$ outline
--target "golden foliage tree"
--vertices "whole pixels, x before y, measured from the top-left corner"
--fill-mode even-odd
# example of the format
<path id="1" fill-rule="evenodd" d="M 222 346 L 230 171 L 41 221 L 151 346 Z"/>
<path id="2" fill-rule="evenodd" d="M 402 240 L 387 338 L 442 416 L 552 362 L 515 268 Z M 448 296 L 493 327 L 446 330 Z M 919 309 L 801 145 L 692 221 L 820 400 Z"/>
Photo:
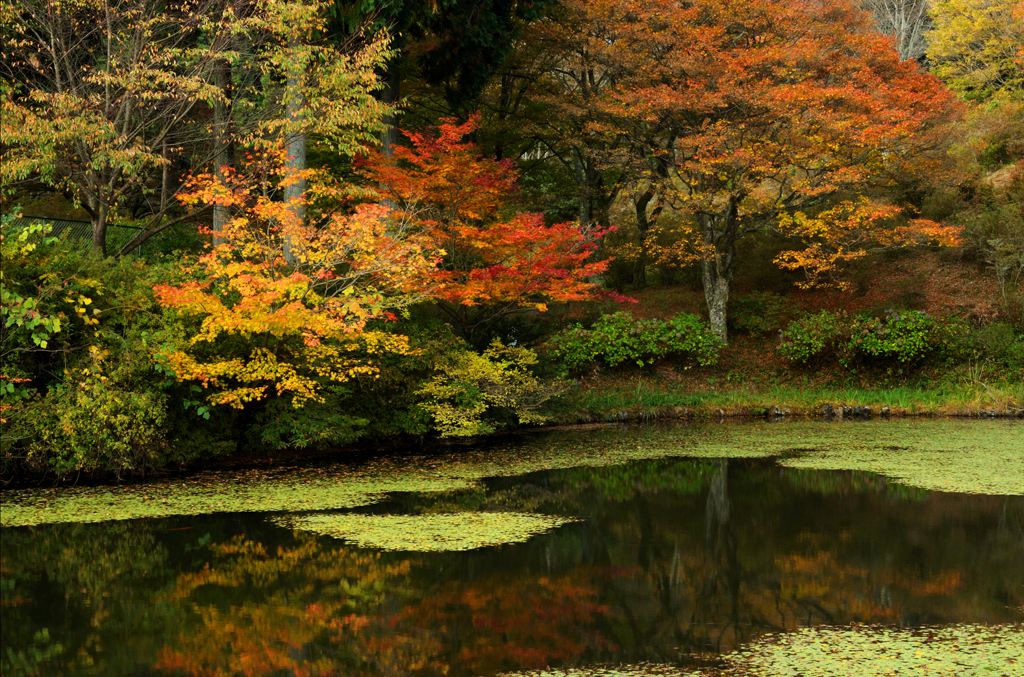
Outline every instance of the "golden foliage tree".
<path id="1" fill-rule="evenodd" d="M 941 78 L 956 92 L 968 99 L 985 100 L 999 92 L 1020 94 L 1024 89 L 1024 10 L 1018 0 L 937 0 L 930 8 L 935 27 L 929 35 L 928 59 L 933 63 L 932 72 Z"/>
<path id="2" fill-rule="evenodd" d="M 224 181 L 210 174 L 197 177 L 180 199 L 187 205 L 219 203 L 228 206 L 238 215 L 225 226 L 221 242 L 198 260 L 193 281 L 177 286 L 157 286 L 157 299 L 166 307 L 202 321 L 200 329 L 167 352 L 166 361 L 180 380 L 195 381 L 212 390 L 208 401 L 238 408 L 272 394 L 289 396 L 296 407 L 309 400 L 322 400 L 319 390 L 322 381 L 345 381 L 359 375 L 375 373 L 375 366 L 354 354 L 405 351 L 405 338 L 388 332 L 366 330 L 367 323 L 422 298 L 425 278 L 438 261 L 430 241 L 382 205 L 363 205 L 349 214 L 331 210 L 344 191 L 326 180 L 312 182 L 310 205 L 306 195 L 284 202 L 268 198 L 269 189 L 297 180 L 293 173 L 283 170 L 283 150 L 262 160 L 271 164 L 266 172 L 250 171 L 268 177 L 262 185 L 252 186 L 238 175 L 228 172 Z M 300 218 L 295 202 L 310 210 L 311 219 Z"/>

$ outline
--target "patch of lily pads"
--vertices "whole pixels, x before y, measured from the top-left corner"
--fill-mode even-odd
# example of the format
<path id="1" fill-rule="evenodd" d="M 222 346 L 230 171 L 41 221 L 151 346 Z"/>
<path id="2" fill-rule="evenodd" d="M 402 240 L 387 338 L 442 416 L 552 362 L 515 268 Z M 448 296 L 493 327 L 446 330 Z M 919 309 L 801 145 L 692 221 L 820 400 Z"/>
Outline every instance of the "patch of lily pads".
<path id="1" fill-rule="evenodd" d="M 806 628 L 792 633 L 767 636 L 751 647 L 723 656 L 728 667 L 718 670 L 696 672 L 692 675 L 730 675 L 788 677 L 876 677 L 896 675 L 928 675 L 932 677 L 964 677 L 970 675 L 1012 676 L 1024 674 L 1024 625 L 962 625 L 908 629 L 872 626 Z"/>
<path id="2" fill-rule="evenodd" d="M 876 424 L 854 423 L 760 424 L 756 446 L 761 455 L 781 456 L 781 464 L 788 467 L 821 470 L 860 470 L 884 475 L 902 484 L 935 491 L 1000 495 L 1024 495 L 1024 424 L 1003 421 L 989 422 L 934 420 L 902 420 Z M 700 454 L 713 453 L 728 456 L 741 451 L 751 440 L 736 438 L 704 444 Z"/>
<path id="3" fill-rule="evenodd" d="M 667 664 L 642 663 L 629 665 L 584 667 L 578 668 L 534 670 L 510 673 L 501 673 L 496 677 L 688 677 L 692 672 Z"/>
<path id="4" fill-rule="evenodd" d="M 290 515 L 272 518 L 273 522 L 283 526 L 342 539 L 358 547 L 397 551 L 463 551 L 496 545 L 525 542 L 532 536 L 548 532 L 575 520 L 557 516 L 508 512 L 464 512 L 447 514 L 403 515 L 333 514 Z"/>
<path id="5" fill-rule="evenodd" d="M 385 498 L 392 492 L 432 492 L 470 488 L 473 482 L 459 478 L 427 476 L 423 473 L 411 472 L 402 477 L 368 476 L 346 472 L 340 466 L 332 471 L 314 470 L 295 470 L 286 474 L 257 471 L 249 473 L 207 473 L 180 481 L 136 485 L 26 490 L 6 493 L 0 506 L 0 526 L 28 526 L 49 523 L 85 522 L 235 512 L 349 509 L 369 505 Z"/>
<path id="6" fill-rule="evenodd" d="M 906 419 L 870 422 L 826 422 L 814 421 L 731 423 L 716 425 L 665 425 L 636 430 L 598 430 L 576 433 L 571 446 L 555 435 L 536 445 L 537 449 L 518 458 L 511 473 L 501 454 L 480 460 L 459 474 L 479 477 L 518 474 L 544 469 L 618 464 L 633 460 L 670 457 L 721 458 L 777 457 L 783 466 L 823 470 L 857 470 L 881 474 L 909 486 L 936 491 L 998 495 L 1024 495 L 1024 425 L 1015 421 L 974 421 L 939 419 Z"/>
<path id="7" fill-rule="evenodd" d="M 665 677 L 889 677 L 901 675 L 927 675 L 931 677 L 966 677 L 972 675 L 992 675 L 998 677 L 1014 677 L 1024 674 L 1024 626 L 1018 624 L 1001 626 L 963 625 L 909 629 L 875 626 L 829 627 L 805 628 L 794 632 L 765 636 L 747 648 L 722 656 L 722 667 L 694 670 L 663 664 L 640 664 L 616 666 L 595 666 L 558 669 L 552 668 L 504 673 L 498 677 L 639 677 L 646 675 Z"/>
<path id="8" fill-rule="evenodd" d="M 616 465 L 632 461 L 670 457 L 726 458 L 749 457 L 778 457 L 788 467 L 827 470 L 859 470 L 881 474 L 907 485 L 929 490 L 1000 495 L 1024 495 L 1024 425 L 1017 422 L 940 420 L 936 419 L 832 423 L 805 421 L 778 423 L 681 424 L 619 429 L 606 426 L 547 432 L 506 445 L 484 445 L 446 455 L 383 459 L 355 468 L 340 463 L 326 468 L 291 468 L 275 470 L 205 472 L 185 480 L 121 486 L 4 491 L 0 496 L 0 526 L 22 526 L 48 523 L 87 522 L 223 512 L 336 510 L 370 505 L 393 492 L 438 492 L 473 488 L 482 478 L 515 476 L 543 470 Z"/>

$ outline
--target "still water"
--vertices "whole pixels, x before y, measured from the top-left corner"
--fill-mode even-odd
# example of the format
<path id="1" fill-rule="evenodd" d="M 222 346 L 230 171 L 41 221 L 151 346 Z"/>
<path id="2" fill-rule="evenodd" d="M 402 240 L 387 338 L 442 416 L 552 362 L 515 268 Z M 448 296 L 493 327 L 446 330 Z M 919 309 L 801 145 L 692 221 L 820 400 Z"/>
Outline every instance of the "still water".
<path id="1" fill-rule="evenodd" d="M 344 512 L 367 515 L 530 514 L 560 517 L 559 526 L 521 541 L 461 551 L 419 552 L 354 546 L 352 542 L 282 525 L 278 514 L 251 512 L 3 528 L 2 533 L 2 661 L 4 675 L 426 675 L 481 676 L 528 668 L 650 661 L 696 667 L 767 633 L 823 624 L 873 623 L 899 626 L 1024 621 L 1024 496 L 939 492 L 908 486 L 867 471 L 798 469 L 781 465 L 777 458 L 677 458 L 633 460 L 611 466 L 563 468 L 481 480 L 470 488 L 440 492 L 397 492 L 376 503 Z M 544 433 L 543 444 L 579 445 L 579 432 Z M 503 449 L 536 446 L 541 436 L 526 436 Z M 601 434 L 640 439 L 646 431 L 625 429 Z"/>

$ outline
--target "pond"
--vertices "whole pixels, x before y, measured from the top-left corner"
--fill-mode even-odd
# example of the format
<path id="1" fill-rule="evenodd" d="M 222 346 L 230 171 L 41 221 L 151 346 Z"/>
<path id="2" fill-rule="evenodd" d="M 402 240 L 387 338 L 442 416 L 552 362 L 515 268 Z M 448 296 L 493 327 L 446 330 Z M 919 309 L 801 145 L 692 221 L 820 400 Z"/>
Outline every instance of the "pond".
<path id="1" fill-rule="evenodd" d="M 1017 422 L 901 421 L 692 424 L 579 428 L 515 435 L 481 444 L 356 462 L 207 473 L 153 483 L 108 487 L 6 491 L 1 496 L 2 675 L 498 675 L 852 675 L 859 674 L 1024 675 L 1024 425 Z"/>

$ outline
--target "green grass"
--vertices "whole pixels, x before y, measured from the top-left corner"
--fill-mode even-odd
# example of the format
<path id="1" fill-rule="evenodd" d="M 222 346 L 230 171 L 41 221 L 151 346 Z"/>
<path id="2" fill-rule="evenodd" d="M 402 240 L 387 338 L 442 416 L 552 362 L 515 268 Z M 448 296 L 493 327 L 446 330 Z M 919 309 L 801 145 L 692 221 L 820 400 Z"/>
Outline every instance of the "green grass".
<path id="1" fill-rule="evenodd" d="M 793 384 L 769 385 L 761 388 L 743 387 L 711 378 L 707 389 L 697 390 L 676 386 L 658 379 L 641 377 L 632 384 L 624 384 L 621 379 L 597 381 L 584 388 L 571 389 L 554 407 L 557 416 L 564 417 L 574 412 L 588 412 L 592 413 L 685 407 L 692 410 L 722 409 L 732 412 L 743 410 L 761 410 L 770 407 L 804 411 L 818 409 L 826 404 L 871 407 L 875 413 L 888 406 L 894 413 L 923 414 L 927 413 L 968 414 L 991 410 L 1002 412 L 1024 406 L 1024 386 L 1012 383 L 980 384 L 958 384 L 941 381 L 931 386 L 896 385 L 889 387 L 868 388 L 851 386 L 801 386 Z"/>

